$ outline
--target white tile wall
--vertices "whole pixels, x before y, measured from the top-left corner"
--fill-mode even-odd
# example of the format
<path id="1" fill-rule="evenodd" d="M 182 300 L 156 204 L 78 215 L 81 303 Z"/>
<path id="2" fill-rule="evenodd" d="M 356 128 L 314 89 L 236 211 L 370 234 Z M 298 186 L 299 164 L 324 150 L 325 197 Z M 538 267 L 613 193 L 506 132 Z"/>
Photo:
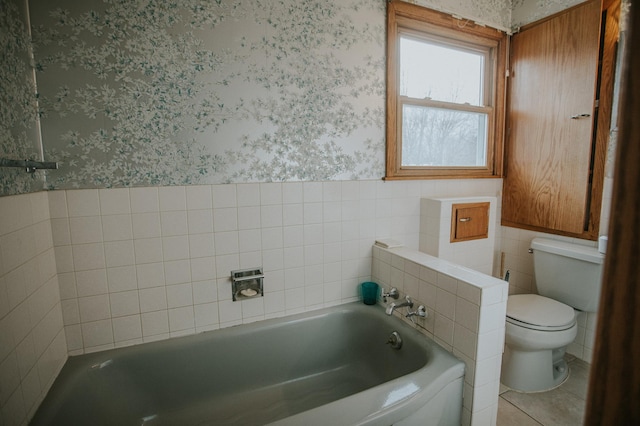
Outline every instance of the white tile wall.
<path id="1" fill-rule="evenodd" d="M 4 424 L 21 423 L 31 416 L 66 359 L 65 349 L 71 354 L 92 352 L 296 313 L 357 299 L 357 285 L 371 276 L 371 245 L 377 237 L 394 237 L 413 249 L 418 246 L 419 197 L 494 195 L 502 185 L 500 180 L 483 181 L 397 182 L 366 181 L 273 183 L 177 187 L 59 191 L 0 198 L 0 378 L 0 405 Z M 266 274 L 265 297 L 236 303 L 231 301 L 228 274 L 233 269 L 262 265 Z M 455 344 L 455 323 L 444 314 L 435 329 L 442 340 Z M 440 305 L 451 317 L 459 306 L 440 287 Z M 407 279 L 407 288 L 420 288 L 419 279 Z M 419 293 L 430 296 L 428 285 Z M 439 284 L 445 287 L 446 277 Z"/>
<path id="2" fill-rule="evenodd" d="M 64 346 L 72 355 L 145 342 L 304 311 L 357 299 L 357 284 L 371 276 L 371 246 L 376 238 L 393 237 L 414 250 L 419 246 L 420 197 L 494 196 L 500 193 L 501 179 L 394 182 L 369 181 L 273 183 L 177 187 L 57 191 L 0 198 L 0 408 L 4 424 L 21 423 L 32 414 L 66 358 Z M 492 396 L 501 357 L 489 350 L 500 338 L 500 333 L 490 333 L 502 322 L 501 293 L 459 283 L 466 280 L 410 263 L 396 261 L 380 262 L 375 272 L 382 282 L 402 282 L 403 289 L 413 292 L 432 311 L 438 313 L 423 323 L 425 331 L 467 363 L 467 383 L 465 413 L 467 423 L 493 418 L 493 403 L 475 397 L 477 391 Z M 505 269 L 511 269 L 510 293 L 535 292 L 532 263 L 527 250 L 531 239 L 538 235 L 559 237 L 510 228 L 496 227 L 497 246 L 505 253 Z M 228 275 L 230 270 L 262 264 L 267 276 L 264 298 L 238 303 L 231 302 Z M 593 346 L 596 314 L 579 314 L 579 335 L 568 351 L 590 363 Z M 603 207 L 603 231 L 609 216 L 606 198 Z M 501 274 L 498 259 L 493 273 Z"/>
<path id="3" fill-rule="evenodd" d="M 417 328 L 466 363 L 463 413 L 463 425 L 496 425 L 501 359 L 503 353 L 506 306 L 508 287 L 506 282 L 453 264 L 420 252 L 406 248 L 388 249 L 373 247 L 372 279 L 382 285 L 387 291 L 392 287 L 398 288 L 401 297 L 411 295 L 416 307 L 421 304 L 427 307 L 428 317 L 415 319 Z M 396 315 L 411 323 L 402 315 L 406 313 L 403 307 L 400 312 L 396 310 Z"/>
<path id="4" fill-rule="evenodd" d="M 357 285 L 371 276 L 371 247 L 376 237 L 395 237 L 414 249 L 418 246 L 419 200 L 421 196 L 442 196 L 495 195 L 501 185 L 501 179 L 483 181 L 401 182 L 366 181 L 266 183 L 176 187 L 55 191 L 48 194 L 65 325 L 71 355 L 191 333 L 284 315 L 357 299 Z M 231 270 L 262 265 L 266 274 L 264 298 L 237 303 L 231 302 L 229 274 Z M 452 303 L 445 296 L 443 303 Z"/>
<path id="5" fill-rule="evenodd" d="M 84 223 L 74 220 L 73 235 L 70 231 L 67 204 L 59 200 L 50 207 L 55 216 L 63 217 L 62 221 L 51 221 L 48 198 L 45 192 L 4 197 L 0 199 L 0 425 L 26 424 L 45 395 L 67 358 L 67 345 L 63 328 L 63 317 L 52 237 L 70 244 L 72 235 L 79 245 L 98 238 L 101 233 L 99 223 L 92 220 L 96 213 L 94 202 L 79 190 L 75 197 L 88 205 L 73 209 L 70 213 L 77 214 L 79 210 L 88 214 Z M 70 321 L 78 321 L 79 312 L 77 304 L 70 303 L 65 310 L 65 316 Z M 71 251 L 65 251 L 61 264 L 71 269 Z M 68 277 L 63 276 L 63 286 L 66 292 L 70 292 Z M 82 292 L 92 289 L 81 280 Z"/>

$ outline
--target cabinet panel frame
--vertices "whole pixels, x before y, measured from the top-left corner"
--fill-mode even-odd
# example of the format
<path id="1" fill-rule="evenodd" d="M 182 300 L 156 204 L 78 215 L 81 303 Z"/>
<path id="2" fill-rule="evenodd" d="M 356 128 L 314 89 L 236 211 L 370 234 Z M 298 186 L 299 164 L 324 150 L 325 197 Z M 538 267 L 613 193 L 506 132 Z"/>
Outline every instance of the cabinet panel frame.
<path id="1" fill-rule="evenodd" d="M 599 0 L 592 0 L 601 8 L 602 16 L 605 21 L 604 32 L 600 34 L 601 52 L 599 67 L 599 72 L 596 79 L 595 98 L 599 99 L 599 106 L 592 110 L 594 128 L 590 148 L 590 155 L 591 167 L 584 172 L 590 181 L 584 187 L 585 201 L 585 210 L 581 217 L 576 217 L 573 230 L 555 229 L 520 220 L 508 211 L 510 195 L 508 181 L 510 174 L 509 166 L 510 160 L 510 154 L 514 148 L 511 138 L 510 129 L 514 119 L 511 106 L 512 92 L 508 91 L 507 131 L 508 135 L 505 146 L 505 179 L 503 205 L 501 225 L 591 240 L 596 240 L 599 234 L 604 183 L 607 146 L 610 132 L 616 57 L 616 49 L 618 38 L 618 20 L 620 4 L 619 0 L 607 1 L 605 6 Z M 583 3 L 537 22 L 521 27 L 523 31 L 582 7 L 588 3 Z M 519 215 L 525 209 L 520 208 Z M 513 84 L 509 80 L 509 87 Z"/>

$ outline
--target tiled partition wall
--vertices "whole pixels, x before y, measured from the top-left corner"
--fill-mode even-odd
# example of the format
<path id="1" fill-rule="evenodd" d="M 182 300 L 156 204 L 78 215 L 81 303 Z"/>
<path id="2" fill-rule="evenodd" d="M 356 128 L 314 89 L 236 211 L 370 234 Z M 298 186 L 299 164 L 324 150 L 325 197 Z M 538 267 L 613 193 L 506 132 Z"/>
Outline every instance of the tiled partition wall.
<path id="1" fill-rule="evenodd" d="M 392 287 L 398 288 L 401 298 L 408 294 L 415 302 L 414 308 L 421 304 L 427 306 L 427 318 L 416 318 L 416 328 L 464 361 L 466 366 L 462 425 L 496 425 L 497 416 L 500 370 L 504 341 L 506 306 L 508 294 L 508 286 L 506 282 L 408 248 L 385 249 L 373 247 L 373 280 L 383 285 L 387 291 Z M 395 311 L 400 316 L 405 314 L 405 308 Z"/>
<path id="2" fill-rule="evenodd" d="M 0 197 L 0 408 L 1 414 L 0 425 L 17 425 L 26 423 L 37 407 L 65 362 L 67 355 L 51 231 L 47 193 L 38 193 Z"/>
<path id="3" fill-rule="evenodd" d="M 420 198 L 425 196 L 454 195 L 495 195 L 500 189 L 501 179 L 481 180 L 392 182 L 368 181 L 239 184 L 177 187 L 51 191 L 49 201 L 65 328 L 70 355 L 165 338 L 305 311 L 357 299 L 357 284 L 371 277 L 371 247 L 377 237 L 392 237 L 402 241 L 406 246 L 418 249 Z M 265 297 L 231 302 L 230 270 L 263 265 L 265 277 Z"/>
<path id="4" fill-rule="evenodd" d="M 499 225 L 496 220 L 497 216 L 497 197 L 467 197 L 457 198 L 422 198 L 421 203 L 421 216 L 419 246 L 420 251 L 442 259 L 448 260 L 460 265 L 479 271 L 488 275 L 493 275 L 496 255 L 495 251 L 496 243 L 496 229 Z M 464 241 L 451 242 L 453 206 L 457 204 L 473 204 L 476 203 L 489 203 L 489 221 L 486 237 Z"/>

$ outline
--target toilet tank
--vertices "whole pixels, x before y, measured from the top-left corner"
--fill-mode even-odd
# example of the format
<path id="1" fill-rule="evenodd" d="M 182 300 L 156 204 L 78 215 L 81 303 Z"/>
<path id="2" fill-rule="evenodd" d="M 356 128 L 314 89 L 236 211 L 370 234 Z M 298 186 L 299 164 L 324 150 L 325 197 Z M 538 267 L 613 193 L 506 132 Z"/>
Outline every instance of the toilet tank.
<path id="1" fill-rule="evenodd" d="M 591 312 L 597 312 L 600 294 L 604 255 L 598 252 L 597 248 L 542 238 L 534 238 L 531 243 L 534 259 L 535 281 L 539 294 L 564 303 L 582 311 Z"/>

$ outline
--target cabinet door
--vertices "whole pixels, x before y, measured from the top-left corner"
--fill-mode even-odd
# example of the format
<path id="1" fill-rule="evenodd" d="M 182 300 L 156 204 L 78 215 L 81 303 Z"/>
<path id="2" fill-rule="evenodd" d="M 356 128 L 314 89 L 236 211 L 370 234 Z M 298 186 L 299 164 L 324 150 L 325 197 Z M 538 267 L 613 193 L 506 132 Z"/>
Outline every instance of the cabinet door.
<path id="1" fill-rule="evenodd" d="M 502 218 L 503 224 L 579 234 L 583 232 L 588 208 L 588 193 L 592 143 L 594 102 L 596 89 L 601 11 L 601 1 L 593 0 L 529 27 L 514 35 L 512 40 L 508 127 Z"/>
<path id="2" fill-rule="evenodd" d="M 452 204 L 452 211 L 450 243 L 467 241 L 471 240 L 488 238 L 489 218 L 489 213 L 490 203 L 486 202 L 474 203 Z"/>

